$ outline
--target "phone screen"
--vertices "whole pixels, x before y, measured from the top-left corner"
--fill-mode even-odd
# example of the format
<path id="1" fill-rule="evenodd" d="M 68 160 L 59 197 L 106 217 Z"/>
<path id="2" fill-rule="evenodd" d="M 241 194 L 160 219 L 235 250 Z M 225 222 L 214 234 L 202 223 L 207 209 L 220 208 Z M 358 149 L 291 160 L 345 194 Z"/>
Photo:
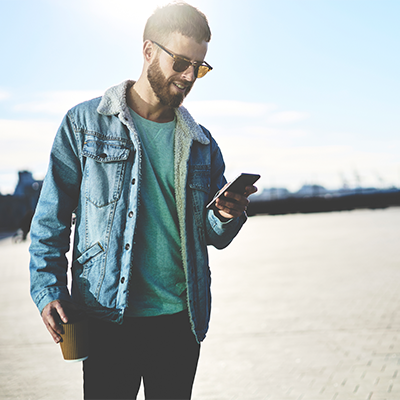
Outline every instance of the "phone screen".
<path id="1" fill-rule="evenodd" d="M 213 199 L 206 207 L 208 210 L 214 206 L 216 199 L 220 197 L 225 191 L 229 191 L 240 194 L 244 194 L 246 186 L 252 186 L 260 177 L 260 175 L 256 174 L 243 173 L 238 176 L 223 189 L 216 194 Z"/>

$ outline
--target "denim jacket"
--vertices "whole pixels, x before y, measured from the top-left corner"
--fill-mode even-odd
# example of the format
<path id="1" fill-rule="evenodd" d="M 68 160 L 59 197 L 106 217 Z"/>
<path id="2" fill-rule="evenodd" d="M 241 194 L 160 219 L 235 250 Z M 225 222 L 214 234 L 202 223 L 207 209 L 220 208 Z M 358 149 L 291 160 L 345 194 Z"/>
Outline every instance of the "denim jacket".
<path id="1" fill-rule="evenodd" d="M 51 153 L 49 166 L 31 228 L 31 295 L 40 312 L 50 302 L 56 300 L 72 301 L 94 317 L 121 323 L 128 303 L 132 260 L 135 255 L 135 226 L 140 214 L 141 162 L 142 153 L 141 146 L 126 101 L 126 92 L 134 82 L 126 81 L 107 90 L 104 96 L 81 104 L 70 110 L 64 118 L 55 138 Z M 193 332 L 200 343 L 205 337 L 209 322 L 211 301 L 210 286 L 211 280 L 208 262 L 207 245 L 212 245 L 219 249 L 226 247 L 234 238 L 246 220 L 246 215 L 222 223 L 212 211 L 205 208 L 206 204 L 226 182 L 224 175 L 224 164 L 220 149 L 208 131 L 196 123 L 185 108 L 181 106 L 176 111 L 176 124 L 174 150 L 175 195 L 178 215 L 182 257 L 187 286 L 187 303 Z M 68 262 L 65 255 L 70 246 L 72 212 L 77 216 L 73 243 L 72 264 L 72 286 L 70 295 L 67 283 Z"/>

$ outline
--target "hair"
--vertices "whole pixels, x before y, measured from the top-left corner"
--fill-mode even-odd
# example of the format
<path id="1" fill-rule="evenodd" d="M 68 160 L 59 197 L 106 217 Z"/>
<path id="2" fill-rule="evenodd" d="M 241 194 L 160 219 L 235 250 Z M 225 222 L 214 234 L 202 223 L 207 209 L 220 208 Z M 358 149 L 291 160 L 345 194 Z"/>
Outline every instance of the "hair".
<path id="1" fill-rule="evenodd" d="M 196 8 L 184 2 L 176 2 L 157 8 L 147 21 L 144 31 L 143 38 L 144 41 L 149 40 L 165 43 L 171 34 L 176 32 L 193 39 L 200 44 L 204 41 L 208 43 L 211 39 L 211 31 L 206 16 Z"/>

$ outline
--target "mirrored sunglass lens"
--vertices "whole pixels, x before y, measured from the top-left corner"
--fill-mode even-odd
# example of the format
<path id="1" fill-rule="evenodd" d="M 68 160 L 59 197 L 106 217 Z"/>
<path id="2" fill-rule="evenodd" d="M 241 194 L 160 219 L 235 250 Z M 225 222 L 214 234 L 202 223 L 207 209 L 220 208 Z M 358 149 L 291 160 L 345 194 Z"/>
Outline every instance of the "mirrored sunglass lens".
<path id="1" fill-rule="evenodd" d="M 209 73 L 209 68 L 206 66 L 200 65 L 198 68 L 198 70 L 197 77 L 200 78 L 207 74 L 208 71 Z"/>
<path id="2" fill-rule="evenodd" d="M 190 65 L 191 64 L 187 61 L 182 59 L 176 58 L 174 62 L 173 69 L 177 72 L 182 72 L 186 70 Z"/>

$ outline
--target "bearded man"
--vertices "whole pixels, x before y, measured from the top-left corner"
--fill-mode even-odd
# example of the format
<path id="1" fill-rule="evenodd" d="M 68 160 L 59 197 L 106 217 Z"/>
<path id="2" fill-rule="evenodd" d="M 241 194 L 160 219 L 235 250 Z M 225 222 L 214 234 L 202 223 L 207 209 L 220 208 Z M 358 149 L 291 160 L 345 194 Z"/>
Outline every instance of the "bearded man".
<path id="1" fill-rule="evenodd" d="M 89 320 L 89 356 L 83 363 L 85 399 L 135 399 L 143 378 L 146 399 L 190 399 L 200 351 L 200 343 L 205 337 L 209 324 L 211 299 L 207 244 L 222 249 L 232 241 L 246 220 L 247 196 L 257 190 L 254 186 L 248 187 L 244 196 L 228 192 L 216 202 L 214 209 L 206 210 L 206 205 L 225 184 L 223 159 L 219 148 L 209 132 L 195 121 L 181 104 L 197 80 L 213 69 L 204 59 L 211 36 L 206 16 L 186 3 L 177 3 L 157 9 L 148 20 L 144 32 L 143 53 L 144 61 L 142 73 L 137 81 L 127 81 L 107 90 L 102 97 L 77 105 L 67 113 L 55 138 L 47 173 L 32 225 L 31 236 L 31 294 L 54 341 L 60 343 L 62 328 L 59 321 L 67 322 L 73 310 L 83 311 Z M 67 288 L 67 261 L 65 255 L 70 245 L 72 212 L 76 215 L 72 270 L 72 293 Z"/>

